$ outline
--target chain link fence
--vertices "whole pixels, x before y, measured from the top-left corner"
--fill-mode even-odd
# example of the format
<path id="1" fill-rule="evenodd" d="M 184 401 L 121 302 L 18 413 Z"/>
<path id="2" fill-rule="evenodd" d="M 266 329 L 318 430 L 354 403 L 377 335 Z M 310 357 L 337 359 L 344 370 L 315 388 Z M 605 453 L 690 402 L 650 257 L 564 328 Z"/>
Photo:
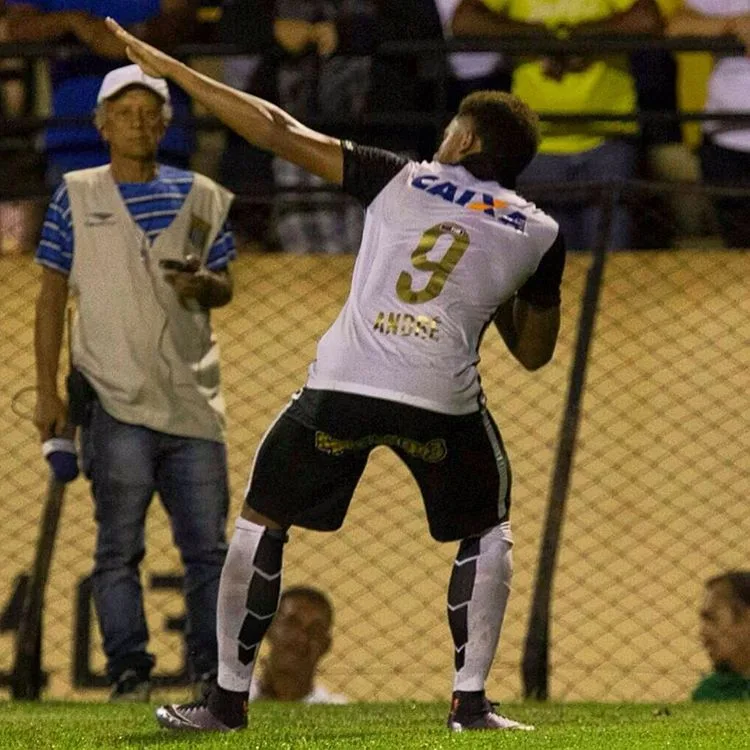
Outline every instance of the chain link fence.
<path id="1" fill-rule="evenodd" d="M 750 366 L 750 293 L 747 252 L 704 249 L 620 252 L 607 256 L 594 328 L 553 591 L 550 654 L 550 697 L 557 700 L 683 700 L 708 664 L 699 645 L 697 609 L 704 578 L 728 567 L 747 567 L 750 523 L 746 505 L 750 491 L 747 371 Z M 285 584 L 314 584 L 330 593 L 336 609 L 333 649 L 322 664 L 322 682 L 354 700 L 443 699 L 451 691 L 452 647 L 444 611 L 446 589 L 456 545 L 439 545 L 429 538 L 417 486 L 393 455 L 382 447 L 374 453 L 342 530 L 331 536 L 293 529 L 287 546 Z M 235 262 L 235 300 L 213 317 L 222 350 L 224 389 L 228 407 L 232 518 L 238 513 L 254 448 L 271 420 L 302 383 L 317 340 L 335 316 L 346 295 L 353 256 L 244 254 Z M 495 331 L 489 331 L 482 349 L 481 374 L 490 405 L 502 431 L 514 470 L 515 579 L 501 645 L 487 685 L 491 695 L 506 700 L 522 696 L 521 663 L 538 558 L 591 257 L 590 253 L 570 253 L 564 282 L 562 331 L 554 362 L 537 373 L 528 373 L 511 361 Z M 47 470 L 30 419 L 33 403 L 33 310 L 39 271 L 28 254 L 0 256 L 2 336 L 0 340 L 0 413 L 5 427 L 0 436 L 0 537 L 5 563 L 0 585 L 0 689 L 8 687 L 23 577 L 33 558 Z M 104 699 L 103 659 L 87 581 L 92 563 L 94 527 L 87 483 L 80 478 L 68 488 L 55 550 L 44 619 L 45 698 Z M 158 499 L 149 513 L 143 578 L 160 694 L 187 694 L 182 635 L 181 567 Z"/>

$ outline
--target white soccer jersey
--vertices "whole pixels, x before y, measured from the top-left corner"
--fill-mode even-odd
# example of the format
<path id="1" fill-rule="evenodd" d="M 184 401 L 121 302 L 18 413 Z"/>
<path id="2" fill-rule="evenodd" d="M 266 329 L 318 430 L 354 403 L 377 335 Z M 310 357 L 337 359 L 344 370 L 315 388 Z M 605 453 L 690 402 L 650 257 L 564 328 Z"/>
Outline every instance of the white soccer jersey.
<path id="1" fill-rule="evenodd" d="M 447 414 L 467 414 L 479 409 L 482 393 L 477 369 L 479 342 L 500 305 L 518 291 L 533 304 L 558 304 L 563 261 L 558 257 L 553 265 L 560 272 L 545 273 L 539 264 L 553 244 L 559 257 L 565 257 L 555 221 L 516 193 L 492 181 L 477 179 L 466 166 L 407 161 L 388 152 L 344 143 L 344 188 L 367 204 L 363 236 L 347 300 L 338 317 L 319 342 L 315 361 L 309 367 L 307 387 L 348 392 L 396 401 Z"/>

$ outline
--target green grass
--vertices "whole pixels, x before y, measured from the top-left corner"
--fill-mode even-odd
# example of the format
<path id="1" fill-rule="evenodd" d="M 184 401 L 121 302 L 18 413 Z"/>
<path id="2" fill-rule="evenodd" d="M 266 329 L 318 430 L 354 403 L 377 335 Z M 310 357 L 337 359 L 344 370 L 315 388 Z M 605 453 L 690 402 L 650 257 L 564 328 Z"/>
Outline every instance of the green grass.
<path id="1" fill-rule="evenodd" d="M 444 727 L 446 704 L 425 703 L 355 704 L 344 706 L 312 706 L 264 703 L 251 706 L 251 725 L 247 731 L 231 734 L 172 733 L 158 728 L 153 717 L 153 706 L 116 706 L 100 703 L 6 703 L 0 704 L 0 749 L 5 750 L 86 750 L 98 748 L 165 750 L 176 748 L 267 750 L 305 750 L 359 748 L 366 750 L 447 750 L 497 748 L 514 748 L 556 750 L 741 750 L 750 748 L 750 706 L 746 704 L 676 704 L 665 706 L 642 704 L 527 704 L 503 706 L 503 713 L 538 726 L 535 732 L 475 732 L 451 735 Z"/>

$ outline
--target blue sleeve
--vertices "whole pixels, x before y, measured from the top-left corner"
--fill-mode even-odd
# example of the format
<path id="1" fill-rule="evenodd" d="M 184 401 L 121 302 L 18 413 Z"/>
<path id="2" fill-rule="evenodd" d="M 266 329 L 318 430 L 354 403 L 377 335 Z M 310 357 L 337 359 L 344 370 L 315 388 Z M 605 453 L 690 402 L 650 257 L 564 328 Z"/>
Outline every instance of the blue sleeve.
<path id="1" fill-rule="evenodd" d="M 225 269 L 230 261 L 236 259 L 236 249 L 234 239 L 228 221 L 225 221 L 209 251 L 205 266 L 210 270 L 215 271 Z"/>
<path id="2" fill-rule="evenodd" d="M 71 211 L 66 183 L 62 183 L 55 192 L 47 210 L 42 227 L 41 238 L 36 253 L 36 261 L 40 264 L 68 275 L 71 271 L 73 256 L 73 230 L 71 220 Z"/>
<path id="3" fill-rule="evenodd" d="M 82 8 L 79 0 L 77 6 L 72 10 L 86 10 L 93 15 L 103 18 L 111 16 L 124 26 L 146 22 L 161 14 L 161 0 L 87 0 L 88 7 Z"/>

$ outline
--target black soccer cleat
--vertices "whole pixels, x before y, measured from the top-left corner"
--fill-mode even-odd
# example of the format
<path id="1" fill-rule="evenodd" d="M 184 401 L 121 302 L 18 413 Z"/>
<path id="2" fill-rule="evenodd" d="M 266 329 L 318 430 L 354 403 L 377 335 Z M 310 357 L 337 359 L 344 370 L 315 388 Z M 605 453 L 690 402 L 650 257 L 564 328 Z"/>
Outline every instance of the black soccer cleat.
<path id="1" fill-rule="evenodd" d="M 210 732 L 231 732 L 247 728 L 246 701 L 243 705 L 243 710 L 230 718 L 226 716 L 219 717 L 209 709 L 209 695 L 200 700 L 191 703 L 163 705 L 156 709 L 155 713 L 157 721 L 162 727 L 173 730 L 199 731 Z"/>
<path id="2" fill-rule="evenodd" d="M 526 725 L 496 713 L 497 704 L 489 702 L 482 694 L 466 694 L 454 693 L 452 704 L 447 723 L 448 728 L 454 732 L 485 730 L 514 730 L 531 731 L 536 728 L 532 725 Z"/>

